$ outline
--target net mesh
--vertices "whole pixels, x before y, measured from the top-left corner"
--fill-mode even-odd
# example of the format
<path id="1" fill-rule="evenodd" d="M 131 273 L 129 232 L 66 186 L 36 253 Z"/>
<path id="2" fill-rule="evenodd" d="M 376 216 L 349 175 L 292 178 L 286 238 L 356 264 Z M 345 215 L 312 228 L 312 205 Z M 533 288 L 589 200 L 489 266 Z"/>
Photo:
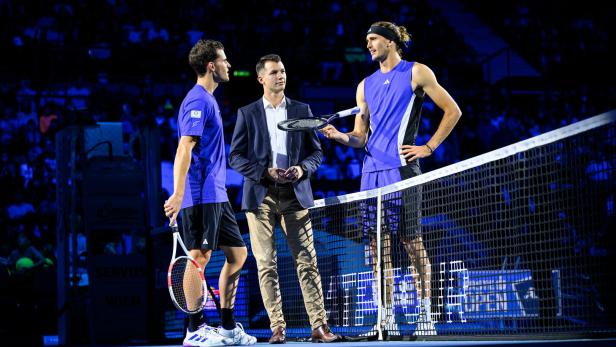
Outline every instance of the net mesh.
<path id="1" fill-rule="evenodd" d="M 172 264 L 170 272 L 170 288 L 176 305 L 184 312 L 198 312 L 203 307 L 205 296 L 203 281 L 201 277 L 199 268 L 187 257 L 180 257 Z"/>
<path id="2" fill-rule="evenodd" d="M 388 336 L 481 335 L 558 334 L 616 332 L 615 302 L 608 285 L 616 273 L 613 266 L 615 248 L 610 233 L 614 228 L 615 157 L 614 113 L 609 113 L 476 158 L 378 190 L 318 201 L 311 214 L 329 324 L 339 333 L 351 335 L 376 335 L 379 328 Z M 282 295 L 288 326 L 305 326 L 307 321 L 302 300 L 288 300 Z M 290 276 L 281 281 L 282 289 L 297 287 L 297 278 Z M 292 273 L 293 261 L 279 261 L 279 269 Z"/>

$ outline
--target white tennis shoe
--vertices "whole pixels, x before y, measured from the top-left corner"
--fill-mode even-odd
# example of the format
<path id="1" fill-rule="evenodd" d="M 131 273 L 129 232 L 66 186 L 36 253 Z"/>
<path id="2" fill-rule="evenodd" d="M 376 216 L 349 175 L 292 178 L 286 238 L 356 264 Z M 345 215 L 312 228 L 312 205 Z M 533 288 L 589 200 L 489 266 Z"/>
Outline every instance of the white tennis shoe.
<path id="1" fill-rule="evenodd" d="M 232 344 L 238 346 L 254 345 L 258 340 L 254 337 L 245 333 L 243 326 L 239 323 L 236 323 L 236 327 L 231 330 L 227 330 L 221 327 L 219 327 L 218 331 L 220 335 L 226 338 L 232 339 Z"/>
<path id="2" fill-rule="evenodd" d="M 200 328 L 193 332 L 187 331 L 186 336 L 183 342 L 183 346 L 188 347 L 203 347 L 222 346 L 233 345 L 233 339 L 227 338 L 221 335 L 216 328 L 211 327 L 205 324 L 203 324 Z"/>

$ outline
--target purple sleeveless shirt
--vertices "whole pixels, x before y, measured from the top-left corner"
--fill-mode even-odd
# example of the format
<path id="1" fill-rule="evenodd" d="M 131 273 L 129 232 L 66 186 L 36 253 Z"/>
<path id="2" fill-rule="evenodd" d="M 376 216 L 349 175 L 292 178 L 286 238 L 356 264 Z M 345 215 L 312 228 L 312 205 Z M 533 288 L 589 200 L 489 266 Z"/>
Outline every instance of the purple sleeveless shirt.
<path id="1" fill-rule="evenodd" d="M 418 170 L 418 162 L 407 163 L 399 149 L 402 144 L 414 145 L 418 129 L 424 95 L 423 91 L 413 91 L 411 84 L 412 67 L 415 63 L 403 60 L 386 74 L 378 70 L 364 80 L 364 96 L 370 112 L 370 130 L 362 172 L 366 173 L 392 169 L 410 165 L 416 165 Z"/>

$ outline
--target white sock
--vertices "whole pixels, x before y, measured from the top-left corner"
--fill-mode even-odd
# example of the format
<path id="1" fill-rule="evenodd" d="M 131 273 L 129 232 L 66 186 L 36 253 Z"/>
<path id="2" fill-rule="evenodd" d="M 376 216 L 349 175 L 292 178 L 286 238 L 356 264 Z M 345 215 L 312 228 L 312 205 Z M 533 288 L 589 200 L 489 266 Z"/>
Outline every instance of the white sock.
<path id="1" fill-rule="evenodd" d="M 384 310 L 384 314 L 383 321 L 386 322 L 393 322 L 395 318 L 394 317 L 394 312 L 393 307 L 385 307 Z"/>
<path id="2" fill-rule="evenodd" d="M 383 322 L 383 324 L 388 324 L 386 323 L 394 322 L 394 311 L 393 307 L 387 306 L 386 305 L 383 309 L 383 315 L 381 318 L 381 322 Z"/>
<path id="3" fill-rule="evenodd" d="M 422 308 L 426 315 L 427 320 L 431 320 L 431 302 L 429 298 L 425 298 L 421 300 L 421 304 Z"/>

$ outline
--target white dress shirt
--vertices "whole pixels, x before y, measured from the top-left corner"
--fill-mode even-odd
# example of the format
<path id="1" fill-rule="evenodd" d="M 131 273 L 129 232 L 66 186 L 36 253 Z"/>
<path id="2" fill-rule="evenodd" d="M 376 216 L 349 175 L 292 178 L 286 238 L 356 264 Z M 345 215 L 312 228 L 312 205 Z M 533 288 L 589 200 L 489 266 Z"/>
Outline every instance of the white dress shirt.
<path id="1" fill-rule="evenodd" d="M 272 151 L 271 156 L 272 160 L 271 165 L 276 168 L 287 169 L 289 164 L 288 162 L 287 147 L 287 134 L 285 131 L 279 130 L 277 126 L 278 122 L 283 121 L 287 119 L 286 100 L 284 97 L 282 101 L 276 108 L 267 100 L 263 96 L 263 100 Z"/>

